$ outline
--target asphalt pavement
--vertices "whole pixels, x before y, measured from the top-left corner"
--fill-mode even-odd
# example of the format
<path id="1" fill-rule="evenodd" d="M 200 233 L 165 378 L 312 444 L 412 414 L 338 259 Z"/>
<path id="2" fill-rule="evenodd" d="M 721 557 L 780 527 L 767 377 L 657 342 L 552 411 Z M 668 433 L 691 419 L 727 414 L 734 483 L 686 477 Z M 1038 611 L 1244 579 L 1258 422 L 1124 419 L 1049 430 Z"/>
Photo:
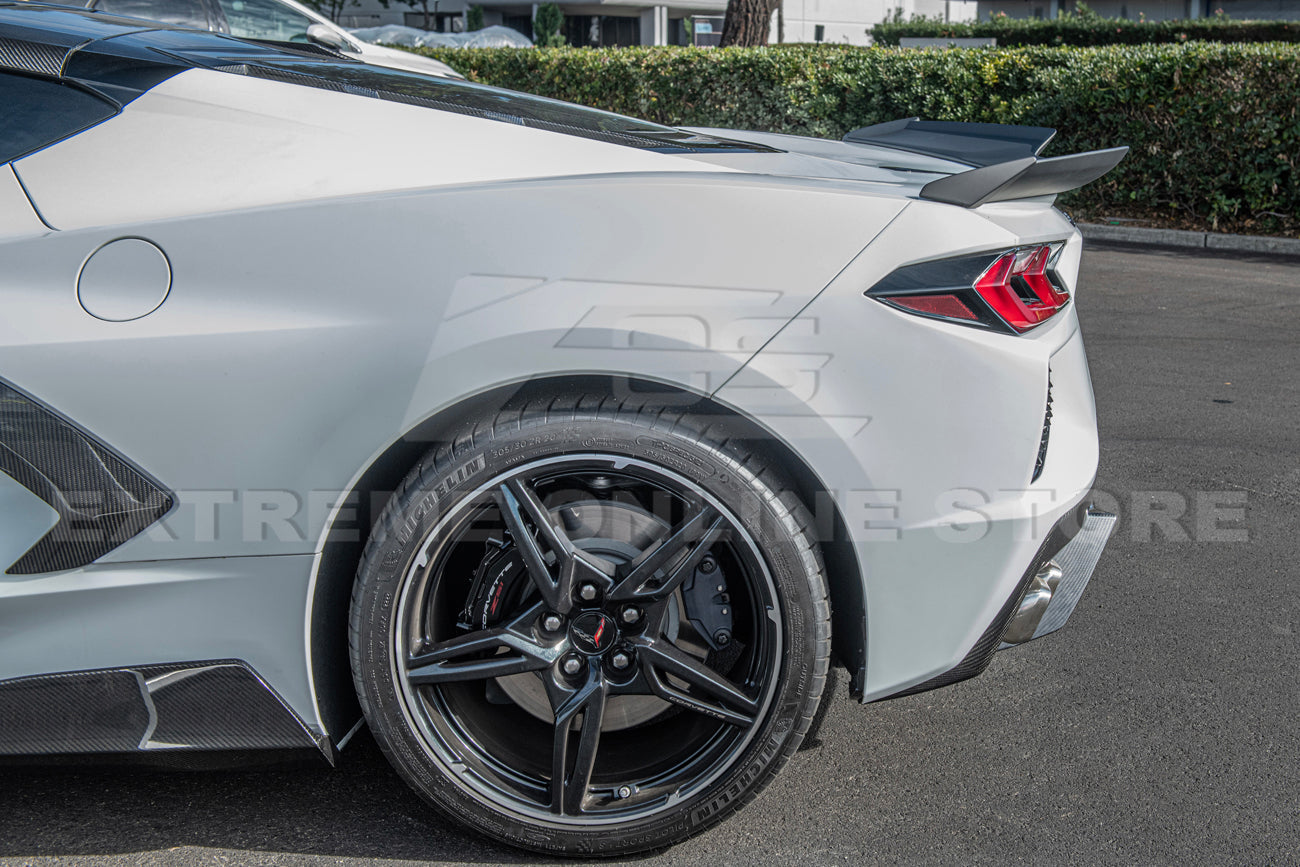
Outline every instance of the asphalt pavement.
<path id="1" fill-rule="evenodd" d="M 1300 587 L 1300 262 L 1189 253 L 1092 248 L 1085 255 L 1079 303 L 1096 391 L 1102 447 L 1099 500 L 1118 509 L 1122 519 L 1087 593 L 1066 629 L 1029 646 L 998 654 L 984 676 L 946 689 L 868 707 L 851 701 L 840 683 L 817 741 L 796 756 L 761 798 L 723 826 L 637 864 L 1102 863 L 1300 863 L 1300 684 L 1297 677 Z M 332 770 L 314 762 L 199 772 L 113 766 L 0 766 L 0 861 L 45 864 L 262 864 L 535 863 L 538 859 L 485 842 L 426 810 L 388 768 L 364 733 Z"/>

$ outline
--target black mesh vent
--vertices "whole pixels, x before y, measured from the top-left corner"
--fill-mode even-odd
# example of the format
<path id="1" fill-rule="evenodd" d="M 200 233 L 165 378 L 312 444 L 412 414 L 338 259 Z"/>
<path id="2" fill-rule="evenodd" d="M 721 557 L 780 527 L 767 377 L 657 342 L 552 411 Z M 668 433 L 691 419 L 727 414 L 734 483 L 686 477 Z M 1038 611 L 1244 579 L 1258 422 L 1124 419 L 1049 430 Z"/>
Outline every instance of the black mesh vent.
<path id="1" fill-rule="evenodd" d="M 1031 482 L 1038 480 L 1043 471 L 1049 443 L 1051 422 L 1053 416 L 1052 405 L 1053 401 L 1051 376 L 1049 368 L 1049 375 L 1045 417 L 1040 439 L 1040 443 Z"/>
<path id="2" fill-rule="evenodd" d="M 59 522 L 9 569 L 6 574 L 24 575 L 65 570 L 87 565 L 132 538 L 169 511 L 173 504 L 172 494 L 105 445 L 28 396 L 0 381 L 0 469 L 45 501 L 58 513 Z"/>
<path id="3" fill-rule="evenodd" d="M 54 76 L 59 76 L 68 49 L 13 38 L 0 36 L 0 66 L 32 73 Z"/>

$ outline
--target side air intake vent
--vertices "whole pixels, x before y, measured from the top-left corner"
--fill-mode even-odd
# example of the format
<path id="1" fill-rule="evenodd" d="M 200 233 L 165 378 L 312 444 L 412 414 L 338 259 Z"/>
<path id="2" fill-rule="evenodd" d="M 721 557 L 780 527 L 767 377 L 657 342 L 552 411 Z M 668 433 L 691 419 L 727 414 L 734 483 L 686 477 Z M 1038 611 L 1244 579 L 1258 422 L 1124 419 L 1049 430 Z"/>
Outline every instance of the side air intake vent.
<path id="1" fill-rule="evenodd" d="M 67 53 L 65 49 L 9 37 L 0 36 L 0 67 L 50 76 L 59 76 Z"/>
<path id="2" fill-rule="evenodd" d="M 47 502 L 58 514 L 59 522 L 9 569 L 6 574 L 25 575 L 72 569 L 87 565 L 132 538 L 168 512 L 173 504 L 172 494 L 97 439 L 23 393 L 0 380 L 0 470 Z"/>

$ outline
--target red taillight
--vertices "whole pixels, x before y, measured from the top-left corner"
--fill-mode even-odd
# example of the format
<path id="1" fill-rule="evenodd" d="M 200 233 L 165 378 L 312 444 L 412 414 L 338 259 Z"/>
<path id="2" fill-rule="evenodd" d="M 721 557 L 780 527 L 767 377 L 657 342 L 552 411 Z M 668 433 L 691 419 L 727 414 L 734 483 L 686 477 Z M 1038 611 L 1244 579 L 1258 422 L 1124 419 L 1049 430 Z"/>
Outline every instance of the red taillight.
<path id="1" fill-rule="evenodd" d="M 1013 334 L 1021 334 L 1046 321 L 1070 302 L 1070 295 L 1055 270 L 1058 258 L 1065 248 L 1065 241 L 918 262 L 900 267 L 879 280 L 863 294 L 903 311 L 933 319 Z"/>
<path id="2" fill-rule="evenodd" d="M 1043 322 L 1059 311 L 1069 300 L 1069 295 L 1055 286 L 1047 274 L 1048 265 L 1052 250 L 1049 245 L 1038 246 L 1002 254 L 974 283 L 975 290 L 1004 321 L 1018 332 L 1023 332 Z"/>
<path id="3" fill-rule="evenodd" d="M 890 299 L 891 303 L 899 307 L 929 315 L 962 320 L 978 321 L 979 317 L 955 294 L 940 294 L 896 297 Z"/>

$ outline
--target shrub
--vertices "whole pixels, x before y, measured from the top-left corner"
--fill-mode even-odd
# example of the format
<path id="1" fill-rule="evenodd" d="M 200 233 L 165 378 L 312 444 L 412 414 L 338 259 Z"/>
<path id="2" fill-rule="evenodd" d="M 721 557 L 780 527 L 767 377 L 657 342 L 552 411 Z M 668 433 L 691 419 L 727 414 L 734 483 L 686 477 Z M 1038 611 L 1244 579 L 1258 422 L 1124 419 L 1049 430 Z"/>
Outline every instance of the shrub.
<path id="1" fill-rule="evenodd" d="M 565 40 L 561 32 L 564 21 L 564 16 L 560 7 L 553 3 L 544 3 L 538 6 L 533 24 L 534 36 L 534 42 L 537 47 L 557 47 L 565 45 Z"/>
<path id="2" fill-rule="evenodd" d="M 1300 21 L 1235 21 L 1222 16 L 1198 19 L 1150 21 L 1106 18 L 1087 12 L 1083 14 L 1064 13 L 1055 19 L 997 17 L 989 20 L 966 23 L 946 23 L 938 19 L 916 18 L 908 21 L 888 20 L 867 29 L 876 45 L 897 46 L 901 37 L 944 38 L 975 37 L 996 37 L 999 48 L 1040 45 L 1096 46 L 1118 44 L 1184 43 L 1191 41 L 1213 41 L 1227 43 L 1270 42 L 1275 41 L 1300 42 Z"/>
<path id="3" fill-rule="evenodd" d="M 1224 230 L 1300 233 L 1300 100 L 1300 45 L 1193 43 L 1189 44 L 1071 48 L 1033 47 L 1007 50 L 911 51 L 821 46 L 713 50 L 688 48 L 564 49 L 542 52 L 529 49 L 422 49 L 474 80 L 575 102 L 673 125 L 731 127 L 835 138 L 856 127 L 911 116 L 940 120 L 996 122 L 1054 127 L 1059 131 L 1046 156 L 1128 144 L 1130 156 L 1108 177 L 1062 198 L 1062 205 L 1083 215 L 1159 216 L 1167 222 Z"/>

